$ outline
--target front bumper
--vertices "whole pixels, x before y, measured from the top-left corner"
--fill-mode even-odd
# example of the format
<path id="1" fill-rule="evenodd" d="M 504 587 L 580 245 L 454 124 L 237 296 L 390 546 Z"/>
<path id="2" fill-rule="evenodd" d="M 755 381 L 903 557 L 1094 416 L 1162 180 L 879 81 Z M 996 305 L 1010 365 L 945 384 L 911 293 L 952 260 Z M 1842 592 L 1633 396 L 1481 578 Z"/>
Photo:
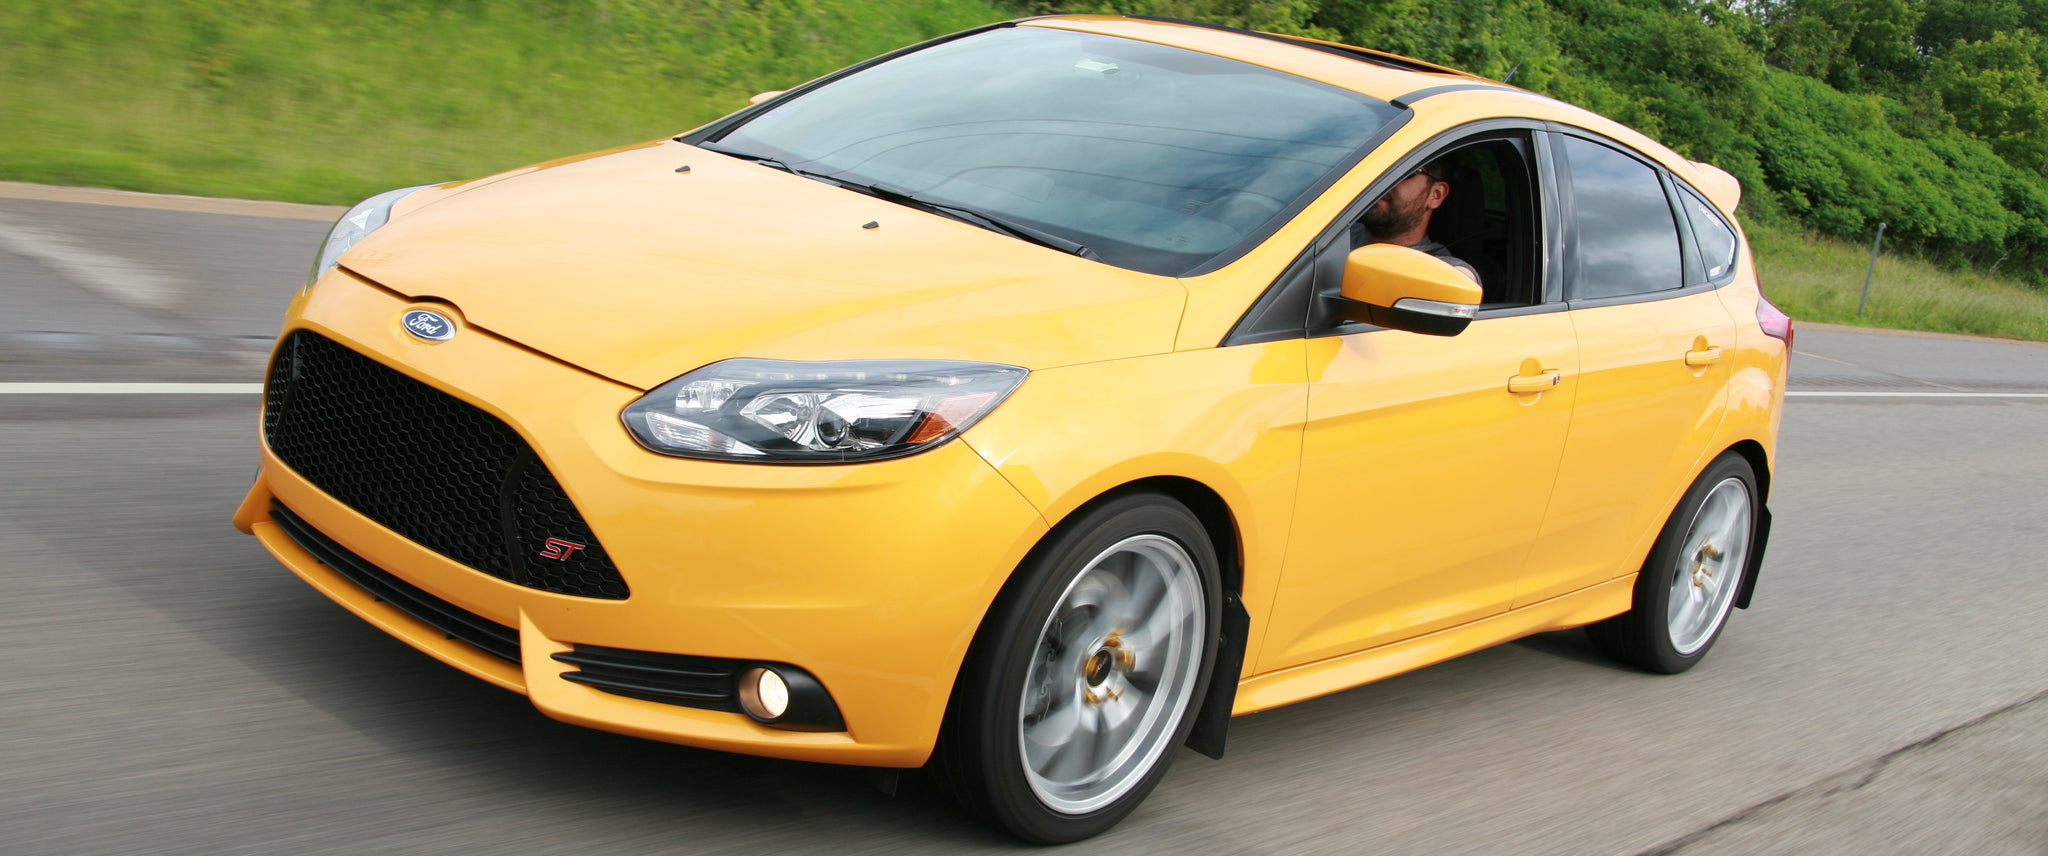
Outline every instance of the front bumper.
<path id="1" fill-rule="evenodd" d="M 235 518 L 281 562 L 328 597 L 409 644 L 484 680 L 528 695 L 539 710 L 562 721 L 675 743 L 800 760 L 896 767 L 923 764 L 934 743 L 955 676 L 984 613 L 1007 576 L 1047 528 L 1035 509 L 962 442 L 896 461 L 850 466 L 786 467 L 679 460 L 647 453 L 627 435 L 617 416 L 641 391 L 578 370 L 466 325 L 452 341 L 428 344 L 404 334 L 397 319 L 412 302 L 340 271 L 323 279 L 287 320 L 286 331 L 307 328 L 488 412 L 516 430 L 560 482 L 630 585 L 629 598 L 608 600 L 549 593 L 481 573 L 394 533 L 320 490 L 263 447 L 261 475 Z M 578 644 L 693 656 L 790 663 L 812 672 L 831 694 L 846 722 L 844 732 L 806 733 L 764 727 L 740 713 L 682 707 L 603 692 L 559 677 L 569 668 L 551 657 Z M 271 517 L 274 501 L 345 551 L 435 598 L 517 634 L 516 664 L 456 638 L 378 597 L 308 552 Z"/>

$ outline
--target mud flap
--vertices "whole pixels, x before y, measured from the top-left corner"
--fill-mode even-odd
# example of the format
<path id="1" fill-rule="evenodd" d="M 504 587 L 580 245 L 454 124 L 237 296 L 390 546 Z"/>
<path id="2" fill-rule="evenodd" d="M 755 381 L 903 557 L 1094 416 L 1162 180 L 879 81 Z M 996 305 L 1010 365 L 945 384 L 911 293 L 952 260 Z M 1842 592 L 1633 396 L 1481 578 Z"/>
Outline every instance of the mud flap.
<path id="1" fill-rule="evenodd" d="M 1733 604 L 1736 608 L 1748 609 L 1760 570 L 1772 525 L 1772 515 L 1767 506 L 1761 507 L 1753 544 L 1746 565 L 1742 581 Z"/>
<path id="2" fill-rule="evenodd" d="M 1226 593 L 1221 612 L 1221 635 L 1208 689 L 1202 701 L 1195 724 L 1186 742 L 1188 747 L 1213 759 L 1221 759 L 1224 754 L 1227 733 L 1243 663 L 1249 627 L 1249 615 L 1239 596 L 1234 593 Z"/>

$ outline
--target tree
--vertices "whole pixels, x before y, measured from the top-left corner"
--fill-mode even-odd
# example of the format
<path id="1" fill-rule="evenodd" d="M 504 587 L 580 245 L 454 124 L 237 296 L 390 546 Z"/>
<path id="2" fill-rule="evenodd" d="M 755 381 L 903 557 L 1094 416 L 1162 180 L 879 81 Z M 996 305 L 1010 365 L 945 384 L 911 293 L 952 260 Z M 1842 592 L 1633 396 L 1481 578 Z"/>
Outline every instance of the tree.
<path id="1" fill-rule="evenodd" d="M 1493 78 L 1505 77 L 1519 60 L 1531 59 L 1517 74 L 1515 84 L 1529 87 L 1549 78 L 1551 55 L 1536 55 L 1557 17 L 1544 0 L 1321 0 L 1311 21 L 1336 33 L 1346 41 L 1445 64 Z"/>
<path id="2" fill-rule="evenodd" d="M 1924 0 L 1924 14 L 1915 32 L 1915 38 L 1924 54 L 1939 57 L 1958 43 L 1989 41 L 1997 32 L 2015 32 L 2037 28 L 2048 21 L 2048 0 Z"/>
<path id="3" fill-rule="evenodd" d="M 1310 25 L 1309 20 L 1316 10 L 1317 0 L 1093 0 L 1074 3 L 1053 3 L 1047 11 L 1100 14 L 1144 15 L 1199 20 L 1247 29 L 1295 34 L 1327 39 L 1337 35 L 1327 30 L 1320 30 Z"/>
<path id="4" fill-rule="evenodd" d="M 1917 0 L 1784 0 L 1778 3 L 1762 4 L 1773 45 L 1771 56 L 1773 64 L 1797 74 L 1823 79 L 1836 88 L 1847 91 L 1888 88 L 1903 80 L 1917 79 L 1923 62 L 1913 36 L 1922 19 L 1922 6 Z"/>
<path id="5" fill-rule="evenodd" d="M 1998 32 L 1986 41 L 1956 43 L 1932 68 L 1928 78 L 1959 127 L 1986 140 L 2001 157 L 2025 170 L 2048 171 L 2048 85 L 2036 60 L 2047 49 L 2042 38 L 2026 31 L 2015 33 Z"/>

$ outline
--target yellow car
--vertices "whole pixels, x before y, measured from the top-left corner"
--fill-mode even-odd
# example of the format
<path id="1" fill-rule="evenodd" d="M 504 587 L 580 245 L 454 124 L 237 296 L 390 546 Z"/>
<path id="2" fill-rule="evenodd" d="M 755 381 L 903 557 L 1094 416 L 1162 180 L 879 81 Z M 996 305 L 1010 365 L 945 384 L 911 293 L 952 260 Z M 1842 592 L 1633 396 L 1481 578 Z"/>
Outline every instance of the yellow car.
<path id="1" fill-rule="evenodd" d="M 234 519 L 294 573 L 372 624 L 566 722 L 681 744 L 806 761 L 933 771 L 969 811 L 1034 842 L 1074 841 L 1113 826 L 1157 784 L 1181 744 L 1220 757 L 1229 718 L 1323 695 L 1540 631 L 1587 625 L 1602 648 L 1654 672 L 1681 672 L 1707 654 L 1733 607 L 1746 606 L 1762 554 L 1791 323 L 1763 297 L 1737 221 L 1738 182 L 1611 121 L 1551 99 L 1424 62 L 1313 40 L 1142 18 L 1052 17 L 998 24 L 914 46 L 807 83 L 680 136 L 364 201 L 337 223 L 289 313 L 268 374 L 260 477 Z"/>

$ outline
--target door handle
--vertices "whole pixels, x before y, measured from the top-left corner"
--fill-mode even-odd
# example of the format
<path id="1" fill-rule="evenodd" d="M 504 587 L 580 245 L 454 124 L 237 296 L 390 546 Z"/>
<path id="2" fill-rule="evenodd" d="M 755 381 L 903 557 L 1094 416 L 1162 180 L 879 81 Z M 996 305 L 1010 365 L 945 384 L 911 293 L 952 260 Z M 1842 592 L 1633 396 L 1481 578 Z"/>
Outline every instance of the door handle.
<path id="1" fill-rule="evenodd" d="M 1696 367 L 1702 367 L 1718 362 L 1721 357 L 1721 350 L 1717 347 L 1698 348 L 1685 354 L 1684 361 L 1687 366 Z"/>
<path id="2" fill-rule="evenodd" d="M 1560 385 L 1562 381 L 1562 373 L 1558 370 L 1547 370 L 1540 374 L 1531 376 L 1527 375 L 1511 377 L 1508 382 L 1508 389 L 1511 393 L 1522 394 L 1532 394 L 1546 392 Z"/>

